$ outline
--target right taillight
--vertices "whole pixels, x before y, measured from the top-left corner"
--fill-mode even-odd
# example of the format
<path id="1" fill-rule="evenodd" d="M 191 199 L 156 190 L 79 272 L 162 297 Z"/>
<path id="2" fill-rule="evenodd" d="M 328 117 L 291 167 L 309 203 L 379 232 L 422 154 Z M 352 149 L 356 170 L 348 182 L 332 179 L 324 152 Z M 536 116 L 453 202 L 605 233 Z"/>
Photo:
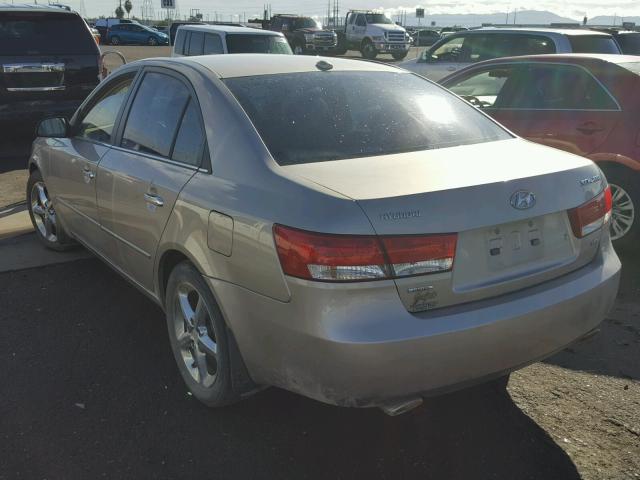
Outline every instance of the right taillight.
<path id="1" fill-rule="evenodd" d="M 573 233 L 578 238 L 582 238 L 591 233 L 599 229 L 609 221 L 611 215 L 612 205 L 612 199 L 611 190 L 608 185 L 605 190 L 595 197 L 584 204 L 568 211 L 570 221 Z"/>
<path id="2" fill-rule="evenodd" d="M 385 236 L 338 235 L 310 232 L 275 224 L 274 229 L 275 242 L 282 267 L 285 274 L 304 279 L 335 282 L 369 281 L 449 271 L 452 267 L 454 258 L 457 238 L 456 234 L 433 235 Z"/>

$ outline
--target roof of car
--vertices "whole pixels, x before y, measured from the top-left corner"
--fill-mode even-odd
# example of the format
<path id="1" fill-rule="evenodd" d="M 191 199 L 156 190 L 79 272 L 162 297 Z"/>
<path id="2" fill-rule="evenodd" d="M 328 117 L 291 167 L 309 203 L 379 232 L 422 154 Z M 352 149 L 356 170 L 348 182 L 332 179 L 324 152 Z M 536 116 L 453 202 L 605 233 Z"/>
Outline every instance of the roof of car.
<path id="1" fill-rule="evenodd" d="M 35 4 L 22 4 L 0 3 L 0 11 L 23 12 L 34 12 L 32 11 L 44 12 L 76 14 L 76 12 L 59 6 L 55 6 Z"/>
<path id="2" fill-rule="evenodd" d="M 527 62 L 563 62 L 588 63 L 601 62 L 617 64 L 628 63 L 640 63 L 640 56 L 615 54 L 601 54 L 579 53 L 568 53 L 564 54 L 555 54 L 533 55 L 505 57 L 496 58 L 473 64 L 474 68 L 481 65 L 502 63 Z"/>
<path id="3" fill-rule="evenodd" d="M 196 63 L 206 68 L 220 78 L 228 78 L 263 75 L 312 72 L 318 72 L 322 70 L 317 66 L 321 61 L 331 64 L 331 71 L 363 71 L 404 72 L 400 69 L 383 63 L 327 57 L 290 55 L 242 54 L 228 54 L 224 55 L 211 55 L 149 59 L 140 61 L 140 63 L 176 63 L 191 64 Z"/>
<path id="4" fill-rule="evenodd" d="M 530 28 L 524 27 L 509 28 L 495 27 L 484 27 L 479 29 L 456 32 L 456 34 L 468 34 L 491 33 L 513 33 L 515 34 L 538 33 L 557 34 L 571 36 L 582 36 L 586 35 L 591 36 L 609 36 L 608 33 L 585 29 L 557 28 L 552 28 L 534 27 Z"/>
<path id="5" fill-rule="evenodd" d="M 206 25 L 199 24 L 195 25 L 189 25 L 181 26 L 180 29 L 196 31 L 202 31 L 222 33 L 241 33 L 245 34 L 268 35 L 279 35 L 279 33 L 250 27 L 242 27 L 223 25 Z"/>

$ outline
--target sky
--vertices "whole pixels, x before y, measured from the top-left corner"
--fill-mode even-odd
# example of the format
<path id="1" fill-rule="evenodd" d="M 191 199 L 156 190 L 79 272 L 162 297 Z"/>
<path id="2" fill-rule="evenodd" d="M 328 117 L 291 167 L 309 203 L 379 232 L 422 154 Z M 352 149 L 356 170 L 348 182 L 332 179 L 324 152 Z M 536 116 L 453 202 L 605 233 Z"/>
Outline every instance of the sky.
<path id="1" fill-rule="evenodd" d="M 640 15 L 640 1 L 636 0 L 456 0 L 431 1 L 421 4 L 399 0 L 340 0 L 340 12 L 345 15 L 347 8 L 369 8 L 384 9 L 390 16 L 401 10 L 414 11 L 416 7 L 425 8 L 426 14 L 459 13 L 491 13 L 511 11 L 515 8 L 529 10 L 547 10 L 565 17 L 581 19 L 586 15 L 592 17 L 603 15 L 633 16 Z M 328 0 L 261 0 L 237 0 L 233 1 L 213 0 L 176 0 L 180 15 L 188 15 L 191 8 L 198 8 L 213 21 L 215 14 L 227 21 L 234 15 L 245 15 L 248 18 L 260 15 L 264 3 L 270 3 L 272 13 L 299 13 L 314 16 L 326 15 Z M 82 1 L 87 16 L 111 15 L 119 0 L 63 0 L 60 2 L 70 4 L 80 11 Z M 133 13 L 139 16 L 144 0 L 131 0 L 133 4 Z M 157 16 L 160 11 L 160 0 L 146 0 L 153 4 Z"/>

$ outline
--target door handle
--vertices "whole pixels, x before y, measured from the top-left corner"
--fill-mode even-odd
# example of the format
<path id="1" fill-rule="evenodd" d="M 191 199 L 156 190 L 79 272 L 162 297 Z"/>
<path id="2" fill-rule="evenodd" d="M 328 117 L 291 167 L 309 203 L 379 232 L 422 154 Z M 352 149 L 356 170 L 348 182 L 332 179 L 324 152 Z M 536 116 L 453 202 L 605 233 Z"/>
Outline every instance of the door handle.
<path id="1" fill-rule="evenodd" d="M 83 173 L 87 182 L 94 179 L 96 175 L 95 174 L 92 170 L 87 167 L 84 167 L 83 169 Z"/>
<path id="2" fill-rule="evenodd" d="M 161 208 L 164 204 L 162 197 L 155 195 L 147 193 L 145 193 L 144 196 L 146 202 L 156 206 Z"/>
<path id="3" fill-rule="evenodd" d="M 587 124 L 581 125 L 576 128 L 577 131 L 586 135 L 592 135 L 592 134 L 604 131 L 604 128 L 598 126 L 594 124 L 589 123 Z"/>
<path id="4" fill-rule="evenodd" d="M 451 72 L 456 71 L 456 67 L 452 66 L 448 67 L 447 70 Z"/>

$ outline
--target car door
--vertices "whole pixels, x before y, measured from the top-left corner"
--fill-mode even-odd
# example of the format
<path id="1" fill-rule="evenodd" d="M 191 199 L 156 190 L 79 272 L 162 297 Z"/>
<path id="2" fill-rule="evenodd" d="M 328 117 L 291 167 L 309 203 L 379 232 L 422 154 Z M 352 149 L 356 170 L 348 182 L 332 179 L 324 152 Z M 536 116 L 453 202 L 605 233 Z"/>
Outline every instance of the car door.
<path id="1" fill-rule="evenodd" d="M 622 118 L 622 111 L 617 101 L 612 95 L 586 68 L 576 65 L 549 63 L 530 63 L 519 68 L 516 81 L 509 82 L 505 87 L 491 109 L 491 115 L 516 133 L 533 141 L 581 155 L 586 156 L 598 149 L 606 140 L 608 136 Z"/>
<path id="2" fill-rule="evenodd" d="M 98 165 L 100 161 L 110 148 L 114 133 L 114 127 L 120 111 L 123 108 L 135 76 L 135 71 L 111 79 L 102 84 L 82 110 L 77 113 L 73 120 L 70 138 L 50 140 L 50 167 L 47 182 L 53 194 L 56 208 L 64 222 L 65 227 L 72 235 L 100 252 L 104 250 L 103 240 L 98 218 L 96 200 L 96 185 Z"/>
<path id="3" fill-rule="evenodd" d="M 115 266 L 144 288 L 153 291 L 153 268 L 158 243 L 181 189 L 199 168 L 204 146 L 203 125 L 199 106 L 193 89 L 183 77 L 167 69 L 146 68 L 132 98 L 119 131 L 119 145 L 108 152 L 99 165 L 97 192 L 99 215 L 103 227 L 116 241 L 116 251 L 112 252 Z"/>
<path id="4" fill-rule="evenodd" d="M 216 33 L 206 33 L 204 39 L 204 43 L 203 54 L 206 55 L 222 54 L 225 53 L 220 35 Z"/>
<path id="5" fill-rule="evenodd" d="M 358 14 L 352 27 L 352 34 L 350 40 L 355 43 L 359 43 L 363 40 L 366 33 L 366 28 L 367 24 L 366 22 L 366 18 L 364 14 Z"/>
<path id="6" fill-rule="evenodd" d="M 143 28 L 142 26 L 138 25 L 131 25 L 130 27 L 132 34 L 132 43 L 146 44 L 151 33 Z"/>

